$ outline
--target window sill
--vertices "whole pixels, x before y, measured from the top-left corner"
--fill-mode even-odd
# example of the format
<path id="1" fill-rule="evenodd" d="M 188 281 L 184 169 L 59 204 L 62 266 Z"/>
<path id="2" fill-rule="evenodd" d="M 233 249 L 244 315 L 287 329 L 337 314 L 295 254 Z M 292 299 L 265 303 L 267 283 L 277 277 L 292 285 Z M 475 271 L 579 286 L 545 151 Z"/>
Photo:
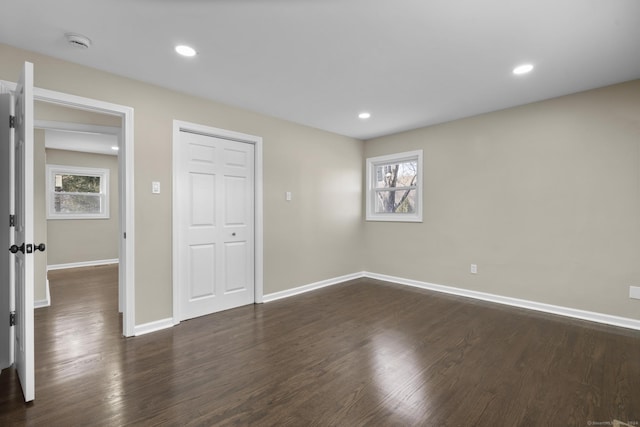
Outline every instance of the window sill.
<path id="1" fill-rule="evenodd" d="M 109 216 L 99 215 L 101 216 L 73 215 L 65 215 L 63 216 L 47 216 L 46 220 L 109 220 L 110 218 Z"/>
<path id="2" fill-rule="evenodd" d="M 365 218 L 365 221 L 370 222 L 394 222 L 417 223 L 421 223 L 423 222 L 422 218 L 416 217 L 408 217 L 386 216 L 381 216 L 369 217 L 369 216 Z"/>

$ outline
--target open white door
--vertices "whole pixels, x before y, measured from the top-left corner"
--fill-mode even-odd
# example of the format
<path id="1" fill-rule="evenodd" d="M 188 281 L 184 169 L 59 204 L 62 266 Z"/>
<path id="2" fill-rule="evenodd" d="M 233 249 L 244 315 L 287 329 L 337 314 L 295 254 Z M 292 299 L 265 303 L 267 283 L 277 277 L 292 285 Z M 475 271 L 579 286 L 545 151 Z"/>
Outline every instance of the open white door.
<path id="1" fill-rule="evenodd" d="M 34 224 L 33 213 L 33 88 L 33 64 L 25 63 L 22 75 L 16 88 L 13 103 L 15 108 L 13 113 L 15 169 L 13 186 L 15 194 L 15 212 L 14 243 L 10 250 L 14 255 L 15 279 L 15 363 L 26 403 L 35 399 L 34 338 L 34 257 L 33 228 Z"/>
<path id="2" fill-rule="evenodd" d="M 12 277 L 9 273 L 13 263 L 13 256 L 5 250 L 13 243 L 13 229 L 8 221 L 1 223 L 0 232 L 0 241 L 7 246 L 0 251 L 0 370 L 7 368 L 13 364 L 13 341 L 12 328 L 8 320 L 13 309 Z M 9 218 L 12 212 L 10 187 L 12 183 L 11 173 L 13 169 L 10 163 L 11 150 L 10 131 L 10 121 L 5 119 L 11 116 L 11 94 L 7 93 L 0 93 L 0 117 L 4 118 L 0 122 L 0 218 Z"/>

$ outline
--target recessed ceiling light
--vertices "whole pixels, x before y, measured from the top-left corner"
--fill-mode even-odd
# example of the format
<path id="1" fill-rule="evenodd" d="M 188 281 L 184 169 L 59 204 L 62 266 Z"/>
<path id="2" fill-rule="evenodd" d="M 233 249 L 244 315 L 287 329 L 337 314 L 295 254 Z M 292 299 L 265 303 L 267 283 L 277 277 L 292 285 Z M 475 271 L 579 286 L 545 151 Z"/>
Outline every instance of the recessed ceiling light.
<path id="1" fill-rule="evenodd" d="M 523 64 L 518 66 L 513 69 L 513 74 L 517 75 L 521 75 L 526 74 L 532 71 L 534 67 L 533 66 L 532 64 Z"/>
<path id="2" fill-rule="evenodd" d="M 119 147 L 117 146 L 112 146 L 111 149 L 115 151 L 118 151 L 119 149 Z"/>
<path id="3" fill-rule="evenodd" d="M 191 57 L 195 56 L 197 54 L 196 50 L 189 46 L 185 45 L 179 45 L 175 47 L 175 51 L 182 56 Z"/>
<path id="4" fill-rule="evenodd" d="M 363 112 L 358 115 L 358 117 L 361 119 L 367 119 L 371 117 L 371 114 L 367 112 Z"/>

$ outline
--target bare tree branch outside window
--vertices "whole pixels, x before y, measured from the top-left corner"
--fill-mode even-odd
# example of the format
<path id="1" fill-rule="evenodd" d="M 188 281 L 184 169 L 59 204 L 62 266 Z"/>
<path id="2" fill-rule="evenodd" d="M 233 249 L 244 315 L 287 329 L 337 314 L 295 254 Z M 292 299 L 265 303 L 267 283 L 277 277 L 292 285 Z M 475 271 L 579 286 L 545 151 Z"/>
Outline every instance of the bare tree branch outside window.
<path id="1" fill-rule="evenodd" d="M 376 179 L 375 192 L 377 197 L 375 213 L 415 213 L 416 209 L 415 205 L 417 188 L 416 183 L 418 172 L 418 164 L 414 159 L 409 161 L 388 164 L 376 165 Z"/>

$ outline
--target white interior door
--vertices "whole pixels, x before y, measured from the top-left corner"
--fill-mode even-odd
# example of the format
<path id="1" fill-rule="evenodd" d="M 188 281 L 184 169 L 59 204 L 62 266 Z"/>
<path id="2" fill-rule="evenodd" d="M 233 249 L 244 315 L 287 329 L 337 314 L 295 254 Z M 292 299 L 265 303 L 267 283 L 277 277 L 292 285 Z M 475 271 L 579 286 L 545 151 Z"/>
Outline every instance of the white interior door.
<path id="1" fill-rule="evenodd" d="M 13 244 L 12 228 L 8 221 L 0 226 L 0 240 L 5 247 L 0 247 L 0 370 L 7 368 L 13 364 L 13 340 L 12 329 L 8 321 L 10 314 L 14 309 L 13 304 L 13 295 L 11 291 L 12 278 L 9 272 L 13 262 L 13 255 L 6 250 Z M 11 116 L 11 97 L 9 93 L 2 93 L 0 97 L 0 131 L 0 218 L 9 218 L 12 212 L 10 186 L 12 186 L 12 176 L 13 166 L 9 163 L 12 150 L 11 146 L 9 121 L 7 118 Z"/>
<path id="2" fill-rule="evenodd" d="M 175 197 L 179 197 L 178 268 L 180 311 L 180 320 L 254 303 L 254 244 L 254 144 L 234 141 L 181 131 L 178 155 L 177 185 Z"/>
<path id="3" fill-rule="evenodd" d="M 34 292 L 33 187 L 33 64 L 25 63 L 22 75 L 15 90 L 14 103 L 14 119 L 15 171 L 14 178 L 15 200 L 15 220 L 14 235 L 15 243 L 20 249 L 13 254 L 15 270 L 15 364 L 26 402 L 31 401 L 35 398 L 34 360 Z"/>

